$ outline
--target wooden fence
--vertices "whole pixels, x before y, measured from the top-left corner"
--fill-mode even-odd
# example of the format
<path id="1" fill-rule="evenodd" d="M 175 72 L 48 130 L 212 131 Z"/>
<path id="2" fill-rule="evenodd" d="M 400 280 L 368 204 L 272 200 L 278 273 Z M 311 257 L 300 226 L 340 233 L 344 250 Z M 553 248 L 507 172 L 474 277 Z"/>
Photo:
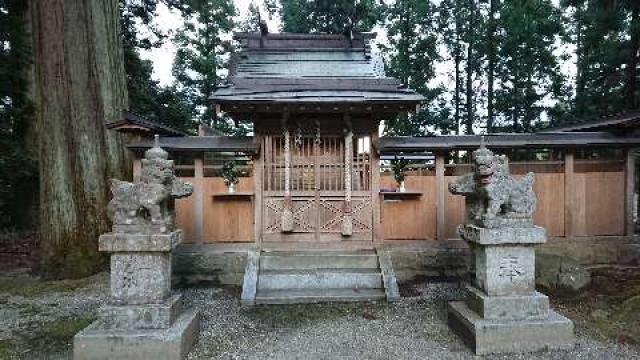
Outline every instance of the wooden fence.
<path id="1" fill-rule="evenodd" d="M 537 195 L 537 209 L 534 215 L 535 223 L 546 228 L 549 235 L 555 237 L 625 235 L 625 175 L 623 163 L 608 161 L 609 162 L 576 161 L 574 174 L 566 175 L 563 163 L 555 164 L 547 162 L 521 164 L 511 163 L 512 172 L 516 175 L 532 171 L 536 173 L 534 189 Z M 417 240 L 437 238 L 437 208 L 436 177 L 435 170 L 430 170 L 407 176 L 405 182 L 407 191 L 423 193 L 419 196 L 401 199 L 383 200 L 381 204 L 381 232 L 384 240 Z M 457 238 L 456 227 L 464 221 L 464 198 L 450 194 L 445 188 L 444 201 L 444 225 L 443 240 Z M 444 173 L 445 184 L 455 181 L 457 177 L 449 173 L 463 173 L 449 165 Z M 392 187 L 396 184 L 390 174 L 386 173 L 381 178 L 381 187 Z M 572 186 L 566 183 L 565 178 L 571 178 Z"/>
<path id="2" fill-rule="evenodd" d="M 536 224 L 546 228 L 550 236 L 560 237 L 624 235 L 627 231 L 629 185 L 624 161 L 574 161 L 570 157 L 569 162 L 511 163 L 512 172 L 516 175 L 531 171 L 536 173 L 534 189 L 538 198 L 537 210 L 534 216 Z M 406 179 L 406 190 L 421 194 L 410 197 L 381 199 L 380 204 L 381 223 L 380 228 L 381 237 L 386 240 L 422 240 L 433 239 L 444 240 L 457 238 L 456 227 L 464 220 L 464 198 L 448 194 L 447 184 L 455 180 L 457 176 L 469 170 L 467 165 L 442 165 L 444 183 L 438 185 L 437 169 L 427 169 L 417 173 L 410 173 Z M 253 242 L 255 238 L 254 220 L 255 212 L 254 177 L 242 177 L 237 187 L 238 194 L 231 196 L 226 195 L 226 188 L 221 177 L 204 177 L 201 171 L 196 171 L 193 177 L 180 178 L 194 184 L 194 196 L 176 201 L 177 224 L 185 233 L 185 242 L 207 243 L 218 242 Z M 388 173 L 383 173 L 380 178 L 380 187 L 395 187 L 395 182 Z M 440 235 L 438 229 L 438 215 L 442 217 Z M 438 212 L 438 203 L 443 204 L 444 211 Z"/>

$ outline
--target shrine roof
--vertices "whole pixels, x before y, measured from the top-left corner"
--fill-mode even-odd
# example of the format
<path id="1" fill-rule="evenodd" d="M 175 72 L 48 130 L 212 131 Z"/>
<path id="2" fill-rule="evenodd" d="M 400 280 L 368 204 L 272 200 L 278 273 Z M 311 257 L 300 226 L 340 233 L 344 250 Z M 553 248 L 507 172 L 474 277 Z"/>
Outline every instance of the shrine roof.
<path id="1" fill-rule="evenodd" d="M 629 112 L 623 113 L 613 114 L 591 119 L 578 119 L 571 123 L 561 125 L 542 130 L 540 133 L 559 132 L 573 132 L 596 131 L 627 132 L 640 129 L 640 112 Z"/>
<path id="2" fill-rule="evenodd" d="M 163 124 L 163 123 L 151 120 L 141 115 L 128 111 L 124 111 L 121 120 L 108 123 L 104 126 L 108 129 L 124 133 L 129 133 L 140 134 L 144 136 L 151 136 L 157 134 L 163 136 L 170 136 L 177 137 L 189 135 L 185 132 L 171 127 Z"/>
<path id="3" fill-rule="evenodd" d="M 258 153 L 259 147 L 253 137 L 247 136 L 186 136 L 184 137 L 160 137 L 159 142 L 161 147 L 166 150 L 180 152 L 195 152 L 199 151 L 218 152 L 240 152 L 252 154 Z M 153 140 L 149 139 L 145 139 L 127 146 L 132 150 L 137 151 L 144 151 L 154 146 Z"/>
<path id="4" fill-rule="evenodd" d="M 628 136 L 618 135 L 606 132 L 559 132 L 555 133 L 538 133 L 516 134 L 512 133 L 483 135 L 441 135 L 421 137 L 381 137 L 373 144 L 377 151 L 381 153 L 404 152 L 443 151 L 456 150 L 471 150 L 479 148 L 482 136 L 487 147 L 504 149 L 511 148 L 571 148 L 602 147 L 627 148 L 640 146 L 640 136 Z"/>
<path id="5" fill-rule="evenodd" d="M 369 43 L 375 34 L 358 34 L 350 38 L 343 35 L 280 33 L 282 34 L 238 33 L 234 37 L 242 44 L 241 50 L 232 56 L 228 81 L 213 93 L 210 99 L 227 111 L 234 111 L 224 107 L 231 104 L 252 103 L 256 104 L 275 103 L 345 103 L 392 104 L 396 103 L 417 104 L 423 100 L 422 96 L 404 86 L 399 80 L 386 76 L 381 58 L 371 52 Z"/>

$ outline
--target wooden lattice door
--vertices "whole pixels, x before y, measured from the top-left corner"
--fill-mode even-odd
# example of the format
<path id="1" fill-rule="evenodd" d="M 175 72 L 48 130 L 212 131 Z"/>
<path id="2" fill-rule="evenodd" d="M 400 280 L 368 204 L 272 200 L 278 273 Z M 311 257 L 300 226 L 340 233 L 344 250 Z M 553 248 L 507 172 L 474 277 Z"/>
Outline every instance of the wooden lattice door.
<path id="1" fill-rule="evenodd" d="M 298 136 L 292 136 L 290 147 L 290 179 L 289 186 L 293 219 L 293 231 L 286 233 L 281 232 L 281 215 L 286 205 L 285 194 L 285 149 L 283 136 L 265 136 L 263 144 L 264 167 L 263 172 L 263 221 L 262 236 L 264 241 L 326 241 L 349 240 L 372 240 L 372 217 L 370 155 L 361 145 L 365 139 L 354 137 L 353 152 L 350 164 L 351 178 L 351 215 L 354 233 L 346 237 L 341 234 L 341 226 L 345 212 L 345 165 L 345 138 L 338 136 Z"/>

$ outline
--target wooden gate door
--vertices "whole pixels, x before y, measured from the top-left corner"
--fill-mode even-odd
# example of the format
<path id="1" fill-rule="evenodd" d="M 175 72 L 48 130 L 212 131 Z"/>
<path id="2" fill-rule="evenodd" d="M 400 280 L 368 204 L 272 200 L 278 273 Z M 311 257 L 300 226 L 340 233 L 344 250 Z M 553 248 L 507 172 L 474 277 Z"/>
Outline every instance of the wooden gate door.
<path id="1" fill-rule="evenodd" d="M 294 224 L 293 231 L 285 233 L 281 231 L 281 221 L 282 213 L 285 208 L 285 156 L 283 136 L 265 136 L 263 144 L 264 167 L 263 172 L 263 219 L 262 237 L 264 241 L 319 241 L 372 240 L 372 229 L 373 217 L 371 199 L 371 176 L 369 154 L 359 145 L 363 139 L 354 138 L 353 152 L 351 162 L 351 208 L 353 231 L 351 236 L 343 236 L 341 232 L 345 208 L 345 137 L 333 136 L 324 136 L 320 137 L 293 135 L 290 144 L 290 179 L 289 186 Z"/>

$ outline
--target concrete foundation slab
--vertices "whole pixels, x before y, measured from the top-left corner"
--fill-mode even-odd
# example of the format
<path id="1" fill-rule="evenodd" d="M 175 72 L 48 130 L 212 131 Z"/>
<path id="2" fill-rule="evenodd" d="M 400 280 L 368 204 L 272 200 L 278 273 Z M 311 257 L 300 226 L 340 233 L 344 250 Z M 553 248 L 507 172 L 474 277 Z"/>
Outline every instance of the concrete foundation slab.
<path id="1" fill-rule="evenodd" d="M 197 311 L 191 310 L 182 314 L 170 328 L 150 330 L 127 330 L 105 329 L 99 320 L 95 322 L 74 336 L 74 360 L 110 360 L 114 359 L 125 360 L 175 360 L 184 359 L 199 337 L 199 319 Z"/>
<path id="2" fill-rule="evenodd" d="M 560 349 L 572 347 L 574 342 L 574 326 L 570 320 L 551 310 L 547 319 L 509 321 L 505 320 L 485 320 L 466 306 L 465 302 L 450 302 L 448 309 L 448 323 L 451 329 L 478 355 L 497 353 L 512 353 L 530 352 L 548 349 Z"/>

